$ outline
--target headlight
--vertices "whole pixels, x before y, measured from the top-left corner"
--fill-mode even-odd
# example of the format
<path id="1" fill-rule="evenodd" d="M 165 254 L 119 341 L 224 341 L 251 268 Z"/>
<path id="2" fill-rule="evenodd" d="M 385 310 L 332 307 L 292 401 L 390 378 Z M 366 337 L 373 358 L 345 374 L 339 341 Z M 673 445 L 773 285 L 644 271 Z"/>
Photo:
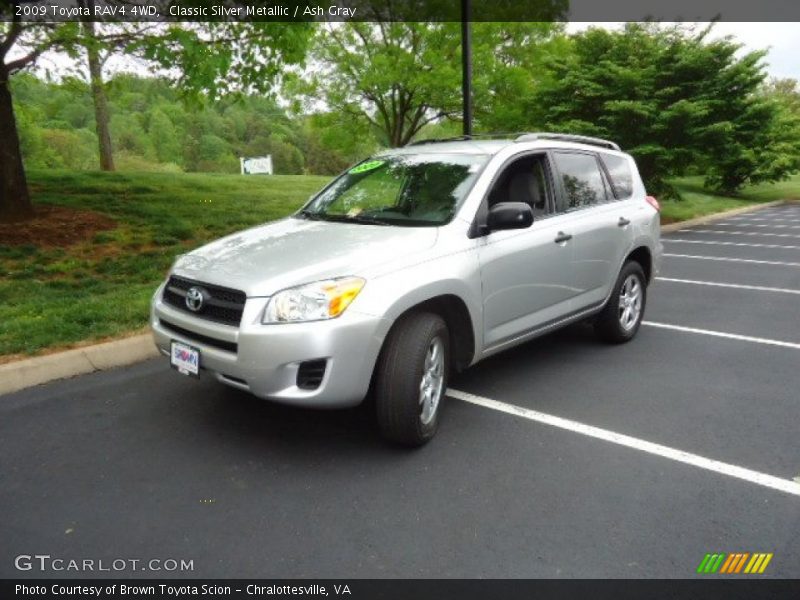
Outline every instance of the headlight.
<path id="1" fill-rule="evenodd" d="M 262 323 L 283 323 L 332 319 L 341 315 L 359 293 L 365 284 L 365 280 L 358 277 L 345 277 L 317 282 L 281 291 L 276 294 L 270 299 L 263 316 Z"/>

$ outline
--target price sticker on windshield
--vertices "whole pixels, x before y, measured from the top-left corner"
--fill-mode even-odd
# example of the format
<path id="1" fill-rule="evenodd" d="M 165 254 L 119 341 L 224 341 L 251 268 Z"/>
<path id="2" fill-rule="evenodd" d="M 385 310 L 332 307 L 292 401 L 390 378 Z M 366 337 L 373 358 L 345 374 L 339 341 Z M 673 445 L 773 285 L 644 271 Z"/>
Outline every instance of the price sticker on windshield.
<path id="1" fill-rule="evenodd" d="M 372 160 L 361 164 L 354 167 L 347 172 L 350 174 L 357 174 L 376 169 L 386 163 L 382 160 Z"/>

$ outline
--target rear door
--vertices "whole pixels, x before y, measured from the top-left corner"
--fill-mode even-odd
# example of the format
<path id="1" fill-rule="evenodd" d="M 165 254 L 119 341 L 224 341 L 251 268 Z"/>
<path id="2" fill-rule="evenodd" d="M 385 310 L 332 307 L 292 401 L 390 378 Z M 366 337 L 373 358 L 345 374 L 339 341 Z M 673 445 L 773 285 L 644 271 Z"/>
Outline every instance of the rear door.
<path id="1" fill-rule="evenodd" d="M 627 202 L 618 201 L 608 181 L 604 165 L 600 161 L 597 153 L 575 150 L 557 150 L 552 153 L 558 185 L 558 211 L 569 217 L 569 227 L 574 239 L 573 276 L 576 289 L 575 305 L 578 310 L 602 303 L 616 280 L 618 268 L 631 243 L 632 235 L 630 207 Z"/>

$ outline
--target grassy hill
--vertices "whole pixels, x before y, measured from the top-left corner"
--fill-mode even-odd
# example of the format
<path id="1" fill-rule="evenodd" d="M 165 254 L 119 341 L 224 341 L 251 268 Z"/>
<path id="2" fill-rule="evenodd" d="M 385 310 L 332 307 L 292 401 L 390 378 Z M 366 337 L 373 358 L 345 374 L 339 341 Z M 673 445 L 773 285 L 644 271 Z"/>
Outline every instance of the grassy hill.
<path id="1" fill-rule="evenodd" d="M 79 211 L 66 218 L 54 218 L 52 230 L 34 229 L 38 235 L 26 243 L 7 244 L 19 231 L 0 234 L 0 355 L 29 354 L 51 346 L 62 346 L 88 339 L 100 339 L 140 328 L 146 324 L 148 303 L 155 287 L 178 254 L 228 233 L 285 216 L 300 206 L 330 179 L 326 177 L 298 176 L 255 176 L 187 174 L 32 171 L 28 177 L 36 208 L 66 207 Z M 98 231 L 81 227 L 87 222 L 96 222 Z M 47 239 L 61 240 L 57 246 L 46 243 Z M 78 239 L 69 235 L 78 229 Z"/>
<path id="2" fill-rule="evenodd" d="M 141 329 L 146 324 L 149 298 L 176 255 L 230 232 L 275 219 L 292 212 L 330 179 L 326 177 L 304 176 L 255 176 L 153 173 L 113 173 L 33 170 L 28 174 L 35 206 L 47 217 L 26 227 L 0 228 L 0 362 L 51 348 L 65 347 L 87 340 L 97 340 Z M 782 198 L 800 198 L 800 175 L 788 182 L 749 189 L 741 198 L 716 197 L 702 190 L 699 179 L 684 179 L 674 182 L 684 198 L 683 202 L 663 202 L 663 221 L 675 221 L 748 204 Z"/>

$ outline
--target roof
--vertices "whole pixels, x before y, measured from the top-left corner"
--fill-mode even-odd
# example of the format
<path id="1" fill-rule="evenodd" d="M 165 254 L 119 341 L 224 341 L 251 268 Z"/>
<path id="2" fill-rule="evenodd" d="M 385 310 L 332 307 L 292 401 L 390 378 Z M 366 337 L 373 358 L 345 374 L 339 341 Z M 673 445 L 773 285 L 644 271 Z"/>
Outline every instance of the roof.
<path id="1" fill-rule="evenodd" d="M 380 154 L 421 154 L 425 153 L 436 154 L 478 154 L 491 155 L 495 154 L 505 147 L 514 143 L 513 140 L 465 140 L 439 141 L 409 145 L 402 147 L 390 149 Z"/>
<path id="2" fill-rule="evenodd" d="M 403 147 L 389 150 L 381 154 L 433 154 L 450 153 L 494 155 L 502 149 L 515 144 L 525 144 L 529 146 L 539 146 L 569 148 L 580 147 L 584 149 L 593 150 L 601 149 L 614 152 L 621 152 L 619 146 L 611 141 L 593 137 L 557 133 L 540 132 L 536 133 L 508 134 L 504 137 L 480 136 L 443 139 L 420 140 Z"/>

